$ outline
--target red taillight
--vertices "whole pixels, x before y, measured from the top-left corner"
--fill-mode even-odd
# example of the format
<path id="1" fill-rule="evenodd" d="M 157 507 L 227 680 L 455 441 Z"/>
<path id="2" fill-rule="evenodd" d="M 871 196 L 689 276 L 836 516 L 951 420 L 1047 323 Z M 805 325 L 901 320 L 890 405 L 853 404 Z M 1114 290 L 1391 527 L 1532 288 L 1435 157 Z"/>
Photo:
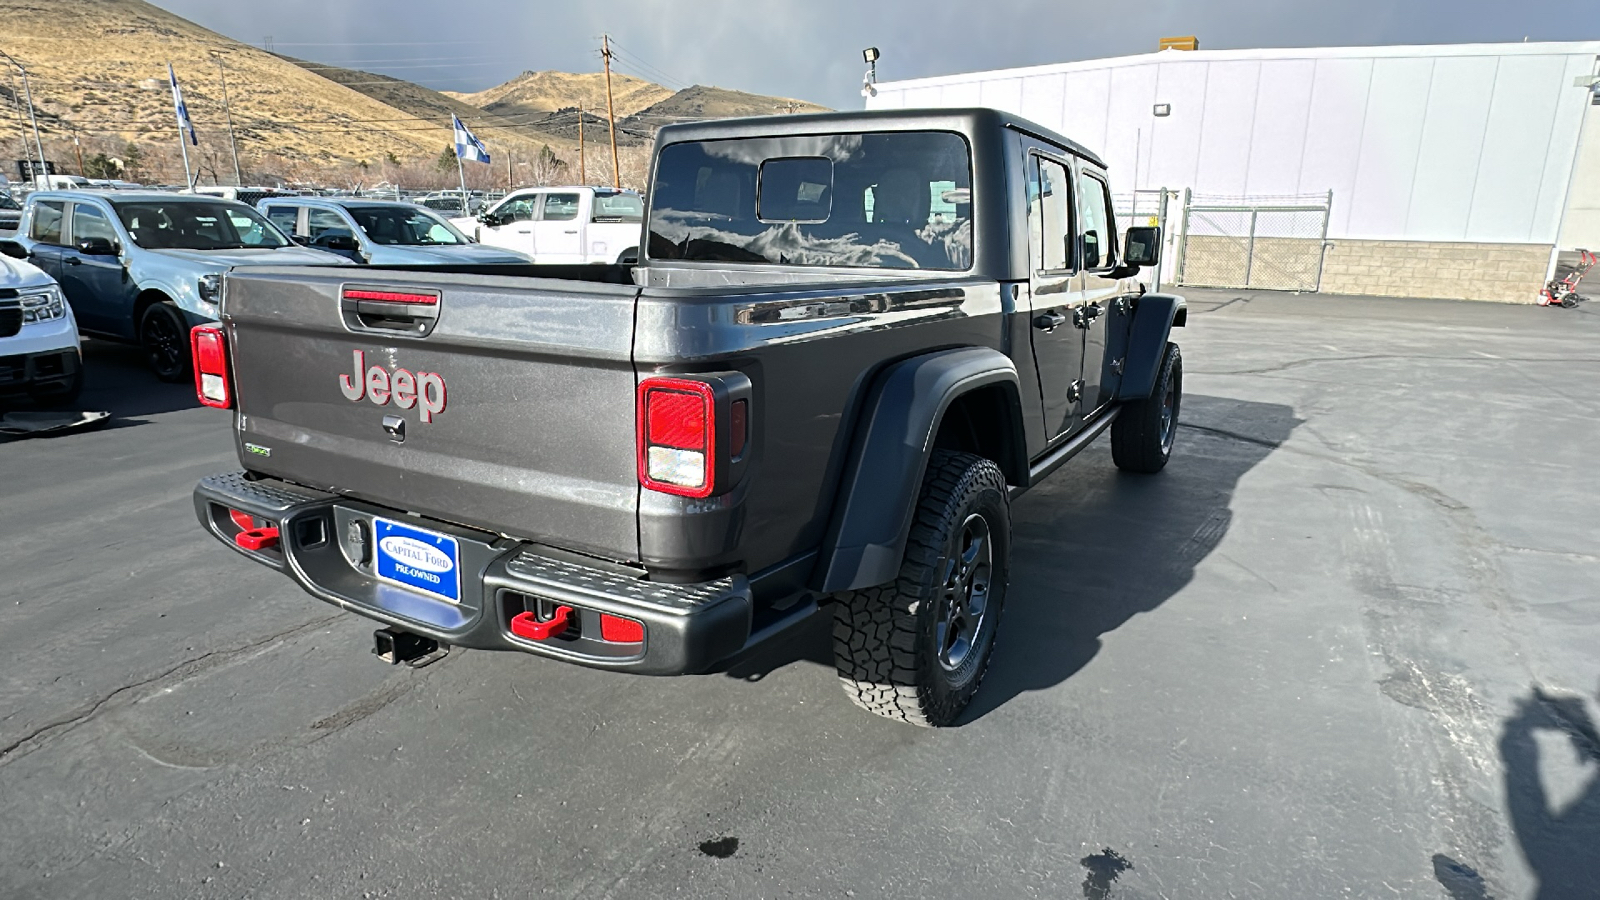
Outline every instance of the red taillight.
<path id="1" fill-rule="evenodd" d="M 684 379 L 661 377 L 645 379 L 639 386 L 637 423 L 638 475 L 641 485 L 655 491 L 697 498 L 709 496 L 714 486 L 715 397 L 711 387 L 703 382 Z"/>
<path id="2" fill-rule="evenodd" d="M 600 617 L 601 636 L 604 641 L 616 643 L 641 643 L 644 639 L 644 627 L 639 621 L 602 613 Z"/>
<path id="3" fill-rule="evenodd" d="M 210 407 L 226 409 L 231 407 L 231 388 L 228 376 L 226 342 L 224 333 L 219 325 L 198 325 L 191 330 L 191 351 L 197 396 L 202 404 Z"/>

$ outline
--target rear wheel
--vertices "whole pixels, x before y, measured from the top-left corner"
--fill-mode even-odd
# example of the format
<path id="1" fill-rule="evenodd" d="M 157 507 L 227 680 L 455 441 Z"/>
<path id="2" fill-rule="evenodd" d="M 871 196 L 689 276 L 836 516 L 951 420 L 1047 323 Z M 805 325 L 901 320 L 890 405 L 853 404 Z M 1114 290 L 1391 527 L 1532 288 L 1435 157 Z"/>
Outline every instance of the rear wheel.
<path id="1" fill-rule="evenodd" d="M 145 348 L 151 368 L 162 381 L 176 383 L 188 380 L 191 376 L 190 368 L 189 331 L 186 321 L 180 311 L 170 303 L 158 302 L 148 307 L 141 318 L 139 334 L 141 345 Z"/>
<path id="2" fill-rule="evenodd" d="M 931 457 L 898 578 L 887 585 L 840 594 L 836 599 L 834 641 L 836 667 L 847 695 L 859 706 L 881 716 L 923 726 L 952 726 L 976 693 L 991 659 L 1007 586 L 1009 569 L 1009 507 L 1005 478 L 994 462 L 971 454 L 939 450 Z"/>
<path id="3" fill-rule="evenodd" d="M 1111 430 L 1113 462 L 1121 469 L 1141 473 L 1155 473 L 1162 470 L 1170 458 L 1175 440 L 1182 398 L 1182 357 L 1177 345 L 1169 343 L 1151 395 L 1147 398 L 1127 403 L 1113 423 Z"/>

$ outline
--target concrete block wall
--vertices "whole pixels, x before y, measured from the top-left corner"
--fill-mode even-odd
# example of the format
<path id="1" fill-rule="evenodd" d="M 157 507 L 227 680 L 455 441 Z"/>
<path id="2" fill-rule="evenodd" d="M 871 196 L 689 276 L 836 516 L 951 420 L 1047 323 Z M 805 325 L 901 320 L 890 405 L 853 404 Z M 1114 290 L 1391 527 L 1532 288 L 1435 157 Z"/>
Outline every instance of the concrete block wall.
<path id="1" fill-rule="evenodd" d="M 1549 244 L 1519 244 L 1367 240 L 1344 239 L 1330 242 L 1323 265 L 1321 291 L 1327 293 L 1534 303 L 1544 282 L 1552 248 Z M 1315 239 L 1257 237 L 1248 288 L 1307 291 L 1314 282 L 1320 242 Z M 1182 283 L 1194 286 L 1238 287 L 1245 286 L 1247 238 L 1191 234 L 1184 249 Z"/>
<path id="2" fill-rule="evenodd" d="M 1321 290 L 1331 293 L 1384 295 L 1389 296 L 1477 300 L 1516 303 L 1535 303 L 1550 261 L 1551 244 L 1522 244 L 1361 240 L 1344 239 L 1332 242 L 1327 252 Z"/>

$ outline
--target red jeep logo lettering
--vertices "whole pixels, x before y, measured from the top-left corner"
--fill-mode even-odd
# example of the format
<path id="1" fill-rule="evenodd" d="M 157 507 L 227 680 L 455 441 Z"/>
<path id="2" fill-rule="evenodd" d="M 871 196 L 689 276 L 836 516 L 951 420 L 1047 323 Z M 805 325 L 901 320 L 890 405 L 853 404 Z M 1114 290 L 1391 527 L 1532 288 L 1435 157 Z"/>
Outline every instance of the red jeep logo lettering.
<path id="1" fill-rule="evenodd" d="M 365 395 L 374 405 L 384 406 L 392 402 L 401 409 L 420 408 L 421 422 L 429 422 L 446 408 L 447 396 L 445 381 L 441 374 L 426 372 L 412 372 L 403 368 L 396 369 L 392 374 L 377 364 L 366 368 L 363 350 L 353 350 L 353 374 L 342 374 L 339 379 L 341 392 L 350 401 L 360 401 Z"/>

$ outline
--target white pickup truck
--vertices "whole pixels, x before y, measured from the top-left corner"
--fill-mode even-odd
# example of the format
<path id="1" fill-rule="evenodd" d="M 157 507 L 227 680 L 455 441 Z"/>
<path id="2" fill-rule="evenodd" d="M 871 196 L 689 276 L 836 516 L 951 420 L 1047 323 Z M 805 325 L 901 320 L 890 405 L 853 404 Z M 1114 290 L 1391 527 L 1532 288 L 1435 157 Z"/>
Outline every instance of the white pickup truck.
<path id="1" fill-rule="evenodd" d="M 582 186 L 526 188 L 509 194 L 480 216 L 452 219 L 451 223 L 483 244 L 507 248 L 530 256 L 539 264 L 620 263 L 637 259 L 644 208 L 643 198 L 634 191 Z"/>

